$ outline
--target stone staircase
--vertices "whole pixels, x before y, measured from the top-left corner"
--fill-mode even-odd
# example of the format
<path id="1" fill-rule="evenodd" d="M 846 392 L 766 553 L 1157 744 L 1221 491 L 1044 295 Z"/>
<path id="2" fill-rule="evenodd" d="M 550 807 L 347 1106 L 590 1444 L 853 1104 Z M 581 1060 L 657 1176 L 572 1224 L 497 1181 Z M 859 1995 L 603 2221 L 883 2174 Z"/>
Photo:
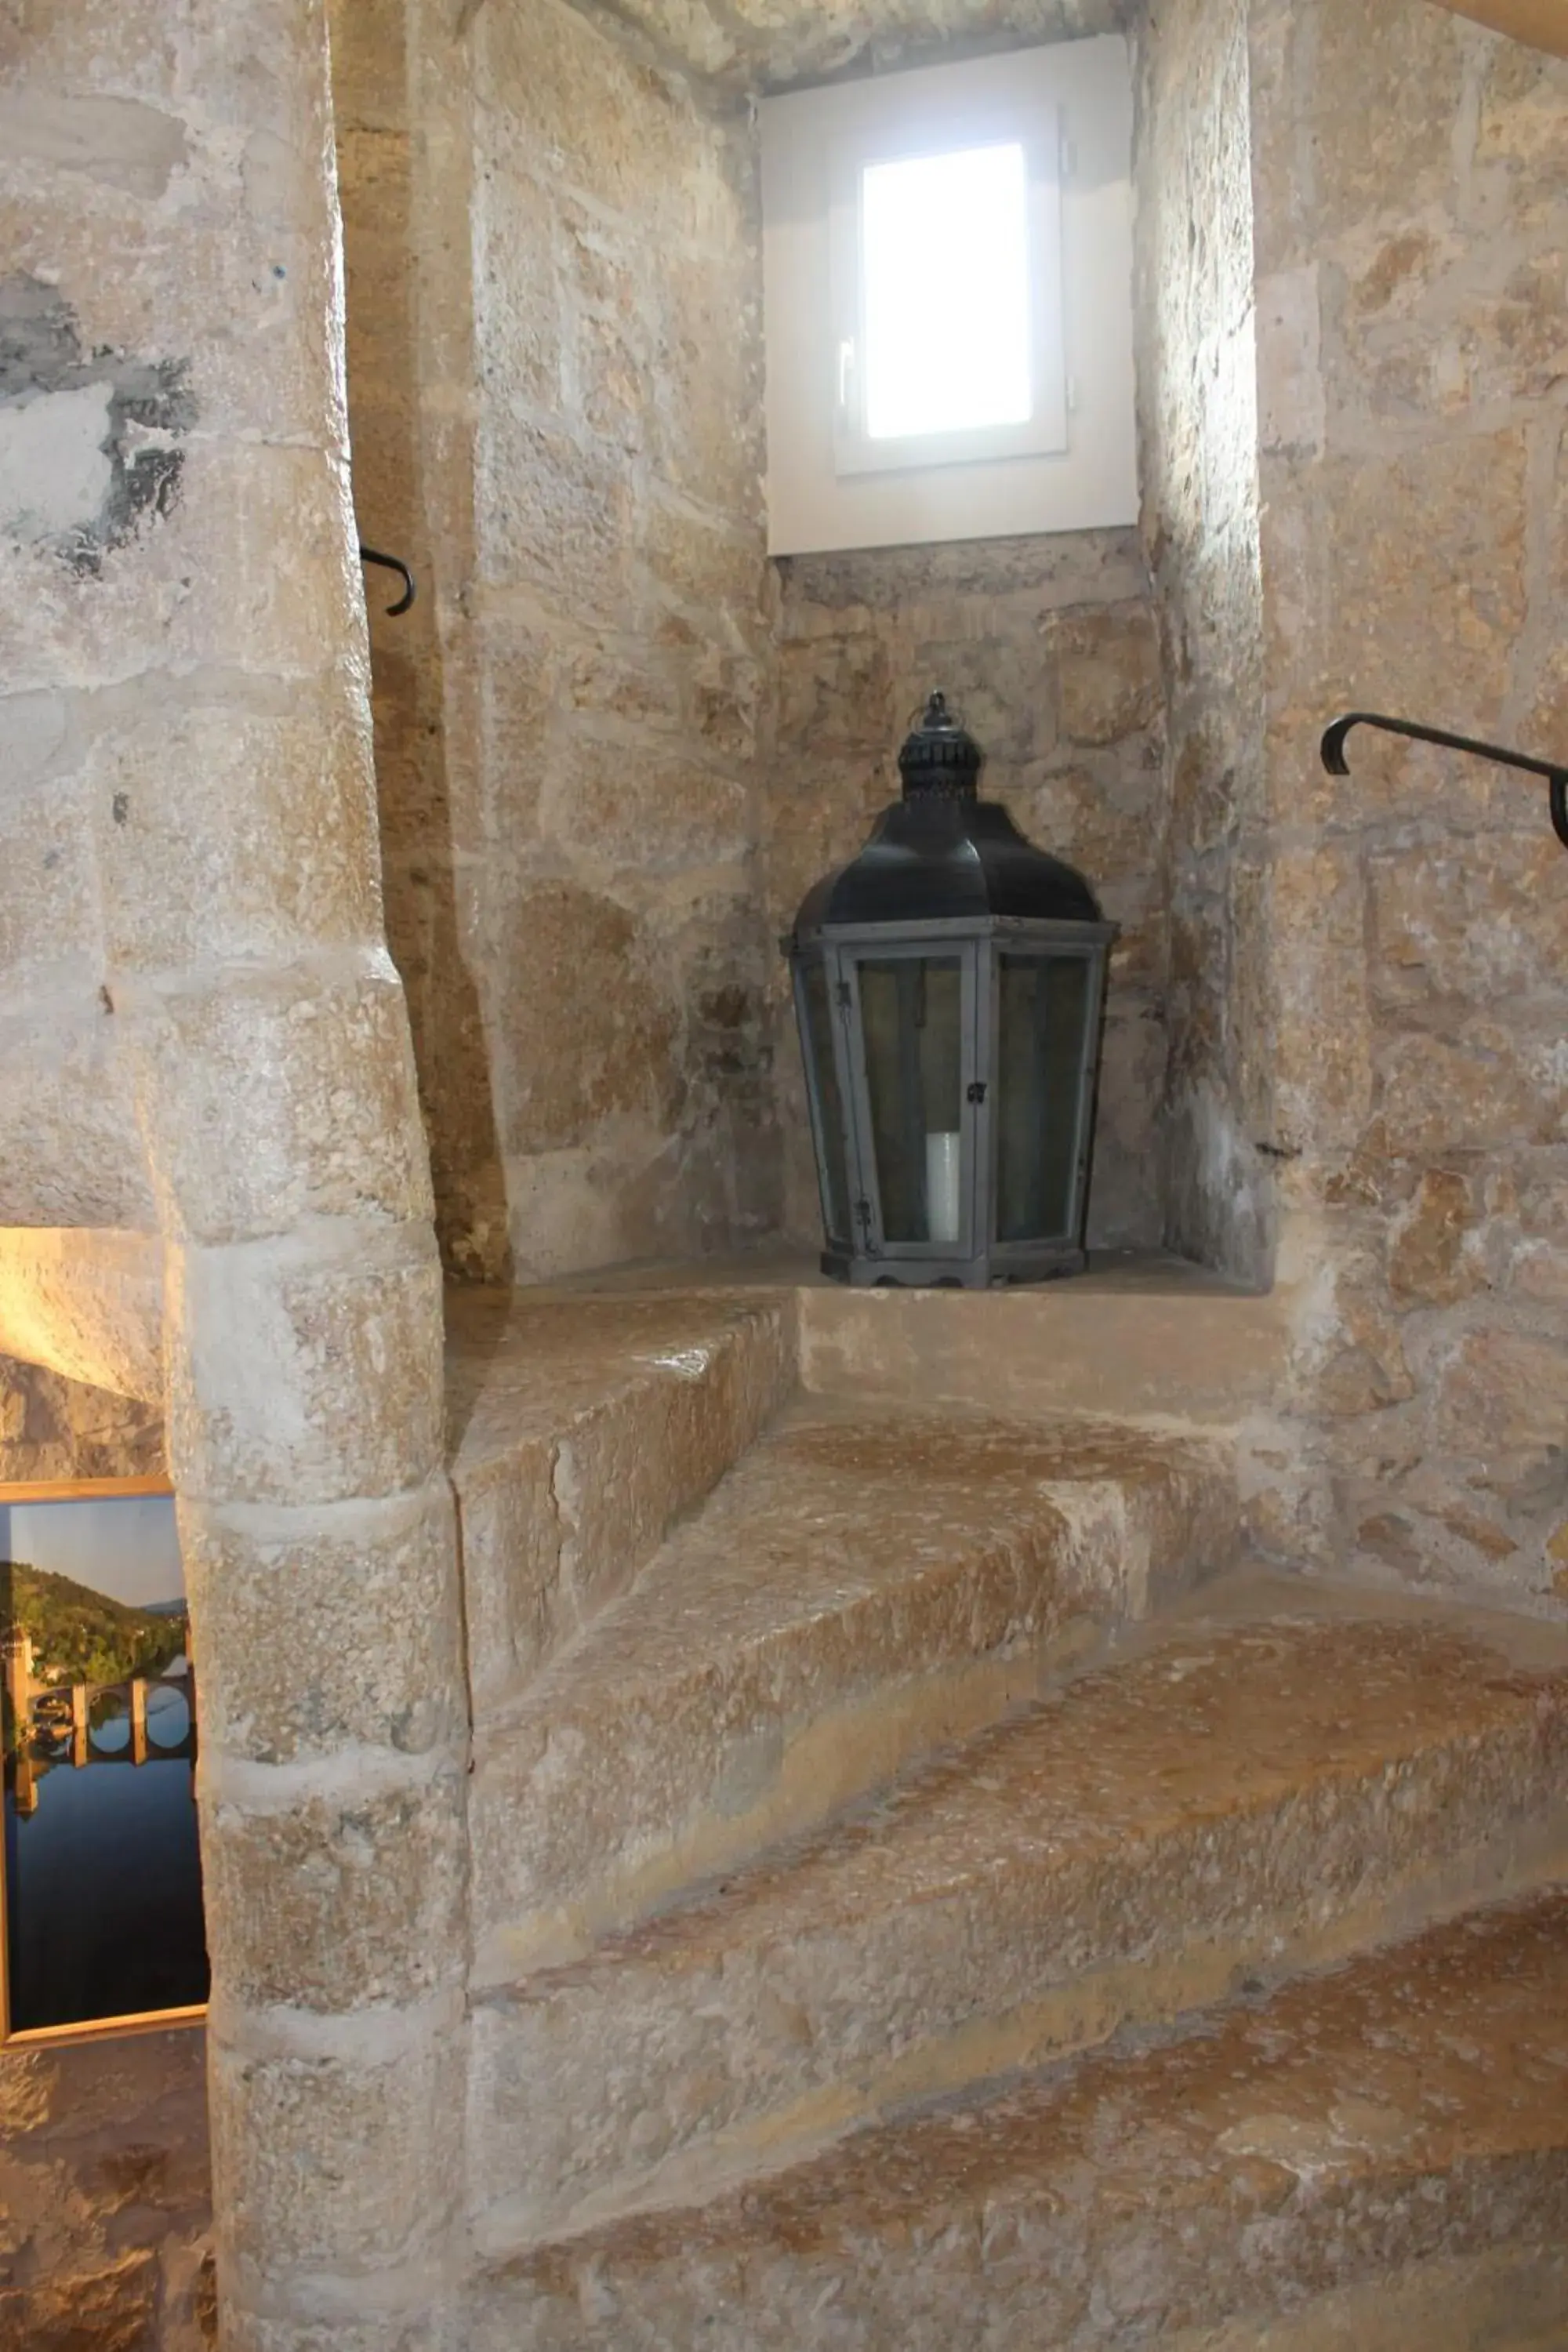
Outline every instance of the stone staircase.
<path id="1" fill-rule="evenodd" d="M 455 1304 L 452 1390 L 474 1696 L 468 2352 L 746 2352 L 817 2347 L 887 2352 L 1379 2347 L 1568 2347 L 1568 1633 L 1533 1621 L 1263 1574 L 1237 1560 L 1237 1460 L 1219 1414 L 1197 1430 L 1163 1412 L 1076 1414 L 874 1397 L 825 1381 L 787 1286 L 465 1296 Z"/>

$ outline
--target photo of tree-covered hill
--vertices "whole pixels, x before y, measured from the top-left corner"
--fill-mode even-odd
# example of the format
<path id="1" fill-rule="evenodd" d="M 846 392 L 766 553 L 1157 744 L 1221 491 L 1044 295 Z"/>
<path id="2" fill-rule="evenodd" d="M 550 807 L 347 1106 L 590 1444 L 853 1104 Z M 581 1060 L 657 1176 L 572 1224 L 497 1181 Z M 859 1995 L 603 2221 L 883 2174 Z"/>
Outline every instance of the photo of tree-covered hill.
<path id="1" fill-rule="evenodd" d="M 34 1675 L 38 1681 L 113 1683 L 162 1674 L 185 1650 L 186 1621 L 183 1605 L 133 1608 L 61 1574 L 42 1570 L 24 1562 L 0 1563 L 0 1627 L 16 1626 L 33 1638 Z"/>

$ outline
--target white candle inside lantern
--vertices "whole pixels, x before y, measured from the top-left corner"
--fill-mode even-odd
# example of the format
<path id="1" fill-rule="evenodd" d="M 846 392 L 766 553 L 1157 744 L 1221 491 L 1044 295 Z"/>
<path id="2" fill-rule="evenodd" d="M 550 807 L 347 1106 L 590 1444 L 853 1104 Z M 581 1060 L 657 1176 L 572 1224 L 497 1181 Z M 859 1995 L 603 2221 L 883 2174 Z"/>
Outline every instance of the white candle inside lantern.
<path id="1" fill-rule="evenodd" d="M 927 1221 L 928 1238 L 931 1243 L 957 1244 L 960 1234 L 960 1201 L 961 1137 L 957 1131 L 928 1133 L 925 1139 Z"/>

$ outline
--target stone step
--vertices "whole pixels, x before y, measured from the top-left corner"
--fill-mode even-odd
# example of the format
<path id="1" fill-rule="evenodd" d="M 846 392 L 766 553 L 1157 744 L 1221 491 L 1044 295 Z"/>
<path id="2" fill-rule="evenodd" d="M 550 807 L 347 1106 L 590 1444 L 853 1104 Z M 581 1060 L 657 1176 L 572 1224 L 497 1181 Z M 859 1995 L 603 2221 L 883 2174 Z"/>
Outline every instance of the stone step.
<path id="1" fill-rule="evenodd" d="M 449 1460 L 460 1519 L 471 1686 L 477 1717 L 523 1691 L 553 1653 L 620 1596 L 676 1522 L 700 1503 L 795 1390 L 797 1317 L 791 1297 L 719 1293 L 602 1297 L 458 1287 L 448 1293 L 447 1383 Z"/>
<path id="2" fill-rule="evenodd" d="M 1320 1618 L 1301 1614 L 1299 1580 L 1246 1578 L 1198 1596 L 1196 1614 L 1147 1630 L 1143 1645 L 945 1757 L 876 1807 L 606 1945 L 576 1967 L 542 1973 L 476 2006 L 472 2146 L 487 2197 L 482 2242 L 507 2249 L 623 2208 L 705 2195 L 717 2180 L 777 2163 L 897 2108 L 1224 1999 L 1237 1980 L 1316 1966 L 1453 1906 L 1568 1868 L 1568 1642 L 1535 1624 L 1415 1606 L 1380 1619 L 1367 1595 L 1317 1595 Z"/>
<path id="3" fill-rule="evenodd" d="M 1568 2341 L 1568 2250 L 1521 2242 L 1453 2259 L 1418 2262 L 1343 2289 L 1311 2296 L 1282 2315 L 1237 2321 L 1217 2330 L 1204 2327 L 1161 2338 L 1161 2352 L 1563 2352 Z"/>
<path id="4" fill-rule="evenodd" d="M 1510 2259 L 1539 2283 L 1568 2238 L 1568 1894 L 1558 1889 L 1519 1906 L 1468 1915 L 1321 1976 L 1295 1980 L 1263 2000 L 1239 2000 L 1168 2041 L 1101 2049 L 986 2100 L 943 2107 L 854 2136 L 809 2162 L 697 2207 L 658 2209 L 489 2266 L 472 2291 L 464 2342 L 476 2352 L 1140 2352 L 1156 2347 L 1268 2346 L 1271 2322 L 1314 2298 L 1352 2297 L 1381 2280 Z M 1436 2332 L 1404 2338 L 1425 2352 L 1457 2352 L 1479 2340 L 1450 2326 L 1438 2306 Z M 1563 2343 L 1562 2309 L 1556 2336 L 1531 2336 L 1525 2310 L 1515 2341 Z"/>
<path id="5" fill-rule="evenodd" d="M 1229 1559 L 1238 1515 L 1234 1472 L 1219 1449 L 1096 1424 L 1012 1425 L 986 1419 L 847 1416 L 829 1410 L 786 1416 L 656 1555 L 624 1601 L 553 1663 L 519 1706 L 477 1728 L 469 1801 L 478 1988 L 580 1957 L 605 1932 L 643 1916 L 694 1881 L 820 1822 L 930 1750 L 993 1721 L 1100 1636 Z"/>

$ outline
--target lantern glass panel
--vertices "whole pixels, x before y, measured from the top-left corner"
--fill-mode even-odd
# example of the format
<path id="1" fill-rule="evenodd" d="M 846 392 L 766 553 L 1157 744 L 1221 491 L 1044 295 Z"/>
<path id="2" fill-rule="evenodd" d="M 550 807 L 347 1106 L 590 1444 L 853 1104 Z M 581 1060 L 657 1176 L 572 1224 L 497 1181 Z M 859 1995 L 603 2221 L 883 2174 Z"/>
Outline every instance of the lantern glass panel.
<path id="1" fill-rule="evenodd" d="M 844 1110 L 835 1056 L 833 1016 L 827 971 L 820 955 L 805 961 L 797 970 L 799 1017 L 808 1045 L 807 1062 L 824 1223 L 827 1240 L 847 1244 L 851 1238 L 850 1197 L 846 1155 Z"/>
<path id="2" fill-rule="evenodd" d="M 1094 962 L 1086 956 L 1002 954 L 998 958 L 998 1058 L 994 1107 L 997 1174 L 996 1237 L 1002 1243 L 1071 1238 L 1074 1228 L 1081 1124 L 1086 1109 L 1088 1028 L 1095 1008 Z"/>
<path id="3" fill-rule="evenodd" d="M 963 976 L 961 958 L 910 956 L 859 961 L 858 982 L 868 1111 L 884 1243 L 959 1246 L 965 1244 L 963 1184 Z"/>

